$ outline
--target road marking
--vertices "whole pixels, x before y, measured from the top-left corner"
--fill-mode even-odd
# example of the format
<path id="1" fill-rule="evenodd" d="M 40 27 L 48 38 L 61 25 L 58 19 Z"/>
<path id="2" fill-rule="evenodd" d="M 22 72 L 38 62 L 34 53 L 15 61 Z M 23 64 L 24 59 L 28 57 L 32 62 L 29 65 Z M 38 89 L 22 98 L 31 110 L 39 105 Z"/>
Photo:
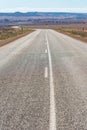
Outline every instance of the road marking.
<path id="1" fill-rule="evenodd" d="M 47 53 L 47 48 L 45 51 L 46 55 Z"/>
<path id="2" fill-rule="evenodd" d="M 50 77 L 50 130 L 56 130 L 56 109 L 55 100 L 54 87 L 54 82 L 53 75 L 53 71 L 52 67 L 53 69 L 52 65 L 52 61 L 51 54 L 49 46 L 47 34 L 46 36 L 46 41 L 48 53 L 49 63 L 49 71 L 50 75 L 49 73 Z"/>
<path id="3" fill-rule="evenodd" d="M 48 78 L 48 67 L 45 67 L 45 73 L 44 74 L 45 78 Z"/>

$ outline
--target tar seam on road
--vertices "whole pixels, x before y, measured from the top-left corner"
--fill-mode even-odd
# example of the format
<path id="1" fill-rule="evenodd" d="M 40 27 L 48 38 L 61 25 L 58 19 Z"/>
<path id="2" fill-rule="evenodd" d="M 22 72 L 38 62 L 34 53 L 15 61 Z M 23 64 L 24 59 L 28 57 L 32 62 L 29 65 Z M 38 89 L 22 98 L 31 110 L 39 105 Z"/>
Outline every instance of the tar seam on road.
<path id="1" fill-rule="evenodd" d="M 49 63 L 49 71 L 50 79 L 49 77 L 50 81 L 50 123 L 49 130 L 56 130 L 56 107 L 55 100 L 54 87 L 53 75 L 52 62 L 51 54 L 49 46 L 47 34 L 46 35 L 46 41 L 48 53 Z"/>
<path id="2" fill-rule="evenodd" d="M 48 78 L 48 67 L 45 67 L 45 71 L 44 74 L 45 78 Z"/>

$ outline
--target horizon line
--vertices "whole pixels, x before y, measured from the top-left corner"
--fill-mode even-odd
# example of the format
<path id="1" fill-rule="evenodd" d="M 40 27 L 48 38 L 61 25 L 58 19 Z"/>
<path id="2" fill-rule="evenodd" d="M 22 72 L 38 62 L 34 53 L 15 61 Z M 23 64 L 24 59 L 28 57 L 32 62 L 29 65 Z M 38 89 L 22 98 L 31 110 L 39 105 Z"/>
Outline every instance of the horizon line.
<path id="1" fill-rule="evenodd" d="M 75 12 L 65 11 L 61 12 L 63 11 L 25 11 L 27 12 L 21 11 L 7 11 L 3 12 L 5 11 L 1 12 L 0 10 L 0 13 L 36 13 L 34 12 L 39 13 L 83 13 L 81 14 L 86 13 L 87 15 L 87 12 Z"/>

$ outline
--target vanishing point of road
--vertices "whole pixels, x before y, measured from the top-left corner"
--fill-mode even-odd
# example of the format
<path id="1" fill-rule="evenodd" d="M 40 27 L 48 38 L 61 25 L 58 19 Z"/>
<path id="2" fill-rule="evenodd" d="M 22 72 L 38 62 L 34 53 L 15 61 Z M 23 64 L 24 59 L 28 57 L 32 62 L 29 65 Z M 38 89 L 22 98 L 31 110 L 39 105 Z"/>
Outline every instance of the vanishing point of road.
<path id="1" fill-rule="evenodd" d="M 63 34 L 58 33 L 52 30 L 48 30 L 42 29 L 44 30 L 38 30 L 30 34 L 0 48 L 0 130 L 87 130 L 87 44 L 69 37 Z"/>

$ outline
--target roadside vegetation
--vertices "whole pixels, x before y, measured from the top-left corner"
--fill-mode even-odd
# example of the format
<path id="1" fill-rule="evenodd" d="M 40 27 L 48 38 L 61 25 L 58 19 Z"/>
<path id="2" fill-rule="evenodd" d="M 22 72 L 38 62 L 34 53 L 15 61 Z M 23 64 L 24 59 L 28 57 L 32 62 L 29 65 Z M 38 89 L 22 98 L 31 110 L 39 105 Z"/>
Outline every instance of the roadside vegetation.
<path id="1" fill-rule="evenodd" d="M 75 29 L 77 30 L 73 29 L 63 29 L 65 28 L 59 30 L 62 32 L 64 32 L 70 34 L 68 33 L 75 35 L 83 37 L 87 37 L 87 29 L 86 31 L 84 30 L 79 30 Z"/>
<path id="2" fill-rule="evenodd" d="M 0 28 L 0 46 L 2 46 L 8 43 L 17 39 L 30 33 L 34 31 L 34 30 L 31 29 L 27 27 L 23 27 L 13 26 L 11 27 L 4 27 Z"/>
<path id="3" fill-rule="evenodd" d="M 6 28 L 1 28 L 0 31 L 0 40 L 4 40 L 10 38 L 18 36 L 22 34 L 23 34 L 33 31 L 29 29 L 30 28 L 24 27 L 17 27 L 19 28 L 15 27 L 4 27 Z"/>
<path id="4" fill-rule="evenodd" d="M 72 26 L 68 25 L 63 25 L 65 26 L 60 26 L 55 29 L 53 29 L 64 34 L 68 35 L 77 39 L 83 41 L 87 42 L 87 25 L 70 25 Z"/>

